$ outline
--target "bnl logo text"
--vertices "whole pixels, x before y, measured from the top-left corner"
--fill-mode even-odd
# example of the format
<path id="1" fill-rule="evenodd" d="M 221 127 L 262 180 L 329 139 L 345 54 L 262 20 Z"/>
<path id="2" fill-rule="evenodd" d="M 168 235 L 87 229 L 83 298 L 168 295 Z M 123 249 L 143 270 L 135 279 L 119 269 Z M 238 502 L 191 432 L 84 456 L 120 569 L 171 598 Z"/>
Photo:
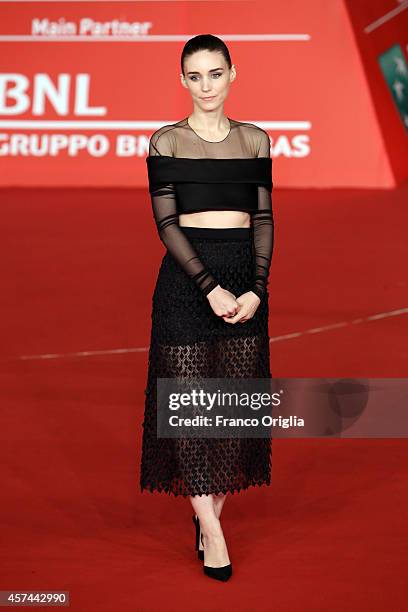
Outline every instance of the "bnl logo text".
<path id="1" fill-rule="evenodd" d="M 78 116 L 103 116 L 107 114 L 107 108 L 103 106 L 90 106 L 89 102 L 90 82 L 90 75 L 85 73 L 73 75 L 63 73 L 58 75 L 56 84 L 46 73 L 35 74 L 31 81 L 26 75 L 15 73 L 0 73 L 0 115 L 7 115 L 12 116 L 22 114 L 31 110 L 33 115 L 41 116 L 45 114 L 47 101 L 59 116 L 65 116 L 71 113 Z"/>

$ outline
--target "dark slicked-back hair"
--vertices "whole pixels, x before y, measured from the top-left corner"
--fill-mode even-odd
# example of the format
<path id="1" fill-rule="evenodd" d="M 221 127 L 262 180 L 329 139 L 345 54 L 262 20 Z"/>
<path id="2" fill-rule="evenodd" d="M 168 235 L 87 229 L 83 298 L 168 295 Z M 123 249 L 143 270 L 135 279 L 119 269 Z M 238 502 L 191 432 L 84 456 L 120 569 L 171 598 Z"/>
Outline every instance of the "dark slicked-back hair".
<path id="1" fill-rule="evenodd" d="M 232 64 L 229 51 L 225 43 L 219 38 L 210 34 L 201 34 L 203 35 L 198 35 L 188 40 L 183 49 L 181 56 L 181 69 L 184 76 L 184 62 L 186 58 L 194 54 L 195 52 L 205 50 L 218 52 L 222 54 L 229 68 L 231 68 Z"/>

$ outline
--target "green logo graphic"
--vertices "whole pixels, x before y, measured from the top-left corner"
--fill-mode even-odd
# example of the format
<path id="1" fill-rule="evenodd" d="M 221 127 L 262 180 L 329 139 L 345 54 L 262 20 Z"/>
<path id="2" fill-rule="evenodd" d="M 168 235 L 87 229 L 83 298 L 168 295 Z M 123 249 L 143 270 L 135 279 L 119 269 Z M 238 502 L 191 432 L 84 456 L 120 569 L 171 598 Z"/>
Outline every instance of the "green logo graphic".
<path id="1" fill-rule="evenodd" d="M 393 47 L 379 56 L 379 63 L 384 77 L 399 112 L 406 131 L 408 131 L 408 68 L 406 60 L 400 45 L 396 43 Z"/>

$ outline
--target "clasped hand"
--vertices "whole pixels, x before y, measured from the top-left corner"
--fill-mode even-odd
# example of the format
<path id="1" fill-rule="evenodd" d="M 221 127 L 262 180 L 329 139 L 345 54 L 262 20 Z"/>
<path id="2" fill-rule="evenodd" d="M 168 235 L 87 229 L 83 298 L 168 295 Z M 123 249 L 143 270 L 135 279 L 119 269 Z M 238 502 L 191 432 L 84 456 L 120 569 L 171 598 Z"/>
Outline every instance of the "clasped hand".
<path id="1" fill-rule="evenodd" d="M 237 297 L 229 291 L 224 289 L 218 284 L 207 296 L 214 313 L 218 316 L 222 317 L 226 323 L 243 323 L 253 317 L 259 305 L 261 300 L 253 291 L 249 291 Z"/>

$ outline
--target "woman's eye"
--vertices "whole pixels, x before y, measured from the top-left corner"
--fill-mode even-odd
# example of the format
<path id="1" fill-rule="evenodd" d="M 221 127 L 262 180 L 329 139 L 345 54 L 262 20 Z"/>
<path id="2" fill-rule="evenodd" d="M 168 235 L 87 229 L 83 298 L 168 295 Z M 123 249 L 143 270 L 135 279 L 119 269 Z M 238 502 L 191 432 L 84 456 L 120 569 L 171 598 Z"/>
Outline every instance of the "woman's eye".
<path id="1" fill-rule="evenodd" d="M 219 77 L 222 76 L 222 73 L 213 73 L 212 77 L 213 76 Z M 192 81 L 196 81 L 197 79 L 197 77 L 195 76 L 191 76 L 193 77 L 190 77 Z"/>

